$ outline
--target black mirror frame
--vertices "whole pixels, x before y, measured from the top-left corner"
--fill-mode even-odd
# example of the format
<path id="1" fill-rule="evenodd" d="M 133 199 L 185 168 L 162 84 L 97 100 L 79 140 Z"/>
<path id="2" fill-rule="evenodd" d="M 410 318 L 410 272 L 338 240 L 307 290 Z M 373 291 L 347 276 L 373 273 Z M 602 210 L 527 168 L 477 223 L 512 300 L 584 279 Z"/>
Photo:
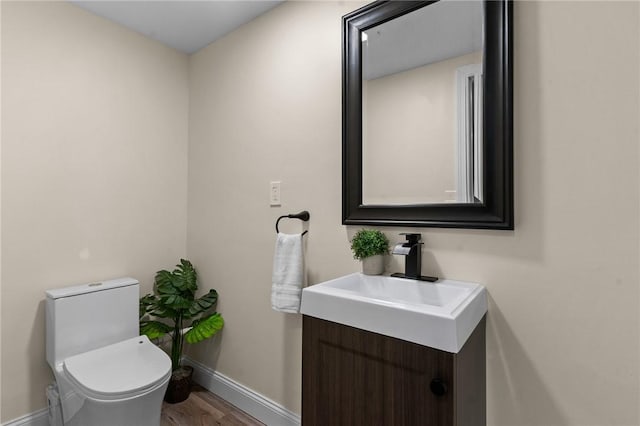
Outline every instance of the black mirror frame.
<path id="1" fill-rule="evenodd" d="M 484 98 L 483 102 L 484 124 L 484 202 L 477 204 L 443 203 L 394 206 L 388 205 L 362 205 L 362 99 L 361 32 L 365 30 L 435 2 L 433 1 L 380 1 L 369 4 L 343 17 L 342 22 L 343 111 L 342 176 L 343 206 L 342 219 L 343 225 L 365 225 L 468 228 L 514 230 L 513 186 L 512 27 L 512 0 L 484 1 L 485 38 L 484 49 Z"/>

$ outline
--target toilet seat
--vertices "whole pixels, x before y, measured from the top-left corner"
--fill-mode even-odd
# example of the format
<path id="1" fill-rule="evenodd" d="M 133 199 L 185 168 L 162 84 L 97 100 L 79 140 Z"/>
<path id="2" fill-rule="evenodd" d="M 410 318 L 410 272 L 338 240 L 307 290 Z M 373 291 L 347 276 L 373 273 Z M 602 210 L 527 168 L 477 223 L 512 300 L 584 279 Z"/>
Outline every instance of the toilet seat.
<path id="1" fill-rule="evenodd" d="M 140 336 L 67 358 L 63 363 L 63 368 L 70 382 L 78 388 L 86 396 L 101 400 L 109 400 L 126 399 L 139 395 L 163 385 L 171 377 L 171 361 L 167 354 L 155 345 L 145 336 Z"/>

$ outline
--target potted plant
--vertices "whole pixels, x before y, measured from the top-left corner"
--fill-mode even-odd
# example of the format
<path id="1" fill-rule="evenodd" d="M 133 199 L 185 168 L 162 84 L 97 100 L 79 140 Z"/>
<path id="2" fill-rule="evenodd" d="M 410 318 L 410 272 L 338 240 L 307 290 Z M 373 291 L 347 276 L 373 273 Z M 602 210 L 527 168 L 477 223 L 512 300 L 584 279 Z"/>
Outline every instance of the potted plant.
<path id="1" fill-rule="evenodd" d="M 351 248 L 354 254 L 354 258 L 362 261 L 363 273 L 367 275 L 380 275 L 384 270 L 384 254 L 388 253 L 389 242 L 385 234 L 378 230 L 362 229 L 355 234 L 351 242 Z"/>
<path id="2" fill-rule="evenodd" d="M 152 339 L 157 339 L 168 333 L 171 338 L 171 349 L 172 375 L 165 397 L 166 402 L 174 403 L 186 400 L 189 396 L 191 375 L 193 371 L 192 367 L 182 365 L 182 356 L 184 341 L 191 343 L 196 343 L 212 337 L 224 326 L 224 320 L 218 312 L 211 312 L 215 307 L 218 297 L 216 290 L 212 289 L 203 296 L 196 298 L 195 294 L 198 288 L 196 271 L 190 261 L 182 259 L 172 272 L 165 270 L 158 271 L 155 277 L 154 294 L 147 294 L 140 299 L 140 333 L 145 335 Z"/>

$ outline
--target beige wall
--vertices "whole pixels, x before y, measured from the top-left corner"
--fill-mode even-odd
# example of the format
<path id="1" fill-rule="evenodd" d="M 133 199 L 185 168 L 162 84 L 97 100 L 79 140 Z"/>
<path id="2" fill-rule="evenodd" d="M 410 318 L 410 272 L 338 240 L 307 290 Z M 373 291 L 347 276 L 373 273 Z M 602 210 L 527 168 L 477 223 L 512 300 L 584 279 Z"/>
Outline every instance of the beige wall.
<path id="1" fill-rule="evenodd" d="M 340 17 L 353 8 L 353 2 L 288 2 L 190 57 L 190 110 L 188 254 L 198 267 L 202 280 L 220 291 L 219 309 L 225 317 L 225 328 L 220 339 L 212 344 L 197 347 L 200 360 L 240 382 L 296 411 L 300 410 L 301 318 L 297 315 L 277 313 L 270 309 L 271 272 L 275 233 L 274 225 L 278 216 L 307 209 L 311 215 L 306 236 L 309 282 L 316 283 L 359 268 L 352 258 L 340 220 L 340 146 L 341 124 Z M 272 179 L 281 181 L 282 207 L 269 207 L 269 183 Z M 301 232 L 301 221 L 280 221 L 282 232 Z"/>
<path id="2" fill-rule="evenodd" d="M 363 204 L 402 204 L 439 203 L 456 200 L 458 136 L 457 83 L 456 72 L 459 67 L 482 63 L 482 52 L 478 51 L 363 82 Z"/>
<path id="3" fill-rule="evenodd" d="M 491 295 L 488 322 L 488 425 L 638 425 L 639 262 L 638 91 L 639 18 L 638 3 L 586 2 L 516 2 L 514 19 L 515 105 L 516 228 L 515 232 L 423 229 L 425 273 L 484 283 Z M 202 278 L 221 292 L 220 307 L 228 323 L 216 344 L 198 347 L 198 357 L 208 365 L 296 411 L 300 409 L 300 317 L 272 312 L 268 306 L 275 219 L 281 214 L 307 209 L 312 213 L 306 242 L 310 284 L 359 269 L 348 251 L 348 230 L 340 225 L 340 88 L 340 15 L 357 7 L 354 3 L 289 2 L 191 57 L 188 254 L 200 268 Z M 268 181 L 282 180 L 283 207 L 268 207 Z M 288 233 L 301 229 L 298 221 L 286 224 Z M 401 229 L 384 228 L 396 242 Z M 393 259 L 391 268 L 400 270 L 399 259 Z"/>
<path id="4" fill-rule="evenodd" d="M 276 217 L 308 208 L 307 265 L 310 284 L 359 270 L 348 249 L 348 236 L 356 230 L 340 226 L 340 139 L 341 135 L 340 16 L 358 6 L 349 2 L 287 2 L 190 58 L 188 109 L 185 104 L 185 58 L 66 5 L 2 5 L 2 102 L 2 361 L 3 419 L 9 419 L 45 406 L 41 395 L 49 376 L 44 362 L 42 296 L 45 287 L 129 273 L 149 284 L 154 270 L 170 265 L 184 250 L 184 206 L 188 206 L 187 253 L 199 269 L 203 284 L 220 291 L 219 309 L 227 319 L 225 329 L 215 341 L 197 346 L 197 359 L 297 412 L 300 407 L 300 317 L 271 311 L 268 303 Z M 640 308 L 638 287 L 640 266 L 639 91 L 639 3 L 587 2 L 516 2 L 514 15 L 515 105 L 516 231 L 512 232 L 424 229 L 424 273 L 484 283 L 490 292 L 487 349 L 488 353 L 488 425 L 638 425 Z M 282 207 L 268 207 L 268 181 L 282 180 Z M 184 196 L 185 116 L 189 113 L 188 203 Z M 281 222 L 283 232 L 298 232 L 300 221 Z M 384 228 L 395 242 L 403 229 Z M 126 102 L 118 100 L 115 87 L 126 88 Z M 390 268 L 400 270 L 400 260 L 392 258 Z M 109 207 L 118 202 L 129 207 L 122 210 Z M 106 65 L 120 65 L 104 74 Z"/>
<path id="5" fill-rule="evenodd" d="M 174 265 L 186 249 L 186 220 L 188 57 L 62 2 L 2 2 L 2 417 L 4 421 L 45 407 L 44 390 L 51 378 L 44 356 L 44 292 L 47 288 L 127 275 L 140 279 L 144 290 L 149 290 L 155 270 Z"/>

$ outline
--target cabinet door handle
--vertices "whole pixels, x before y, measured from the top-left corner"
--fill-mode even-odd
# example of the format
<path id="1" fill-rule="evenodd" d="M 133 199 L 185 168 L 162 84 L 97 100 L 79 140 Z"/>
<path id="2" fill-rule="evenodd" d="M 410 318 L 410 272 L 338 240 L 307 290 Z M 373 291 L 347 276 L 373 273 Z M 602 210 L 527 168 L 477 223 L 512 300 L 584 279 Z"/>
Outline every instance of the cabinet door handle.
<path id="1" fill-rule="evenodd" d="M 433 394 L 437 396 L 441 396 L 444 395 L 447 391 L 447 385 L 445 381 L 441 379 L 437 378 L 434 378 L 430 383 L 430 389 Z"/>

